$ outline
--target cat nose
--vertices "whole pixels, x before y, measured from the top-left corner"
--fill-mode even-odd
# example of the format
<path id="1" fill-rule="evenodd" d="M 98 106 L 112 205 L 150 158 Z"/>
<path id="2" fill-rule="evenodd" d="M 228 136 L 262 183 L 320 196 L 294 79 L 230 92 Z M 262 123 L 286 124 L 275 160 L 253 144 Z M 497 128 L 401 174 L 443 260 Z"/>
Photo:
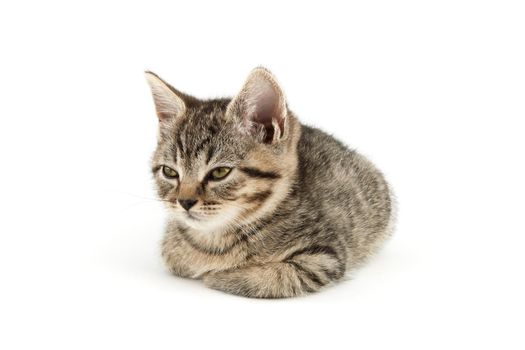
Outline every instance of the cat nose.
<path id="1" fill-rule="evenodd" d="M 197 201 L 198 200 L 192 199 L 178 199 L 179 204 L 186 210 L 188 211 Z"/>

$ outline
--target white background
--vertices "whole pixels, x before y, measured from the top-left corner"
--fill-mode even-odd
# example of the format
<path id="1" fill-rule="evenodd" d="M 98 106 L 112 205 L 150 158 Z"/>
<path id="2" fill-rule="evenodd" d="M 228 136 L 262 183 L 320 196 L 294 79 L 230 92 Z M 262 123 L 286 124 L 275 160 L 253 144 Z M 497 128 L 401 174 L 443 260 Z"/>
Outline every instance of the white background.
<path id="1" fill-rule="evenodd" d="M 343 349 L 524 349 L 525 341 L 524 224 L 525 13 L 522 1 L 370 1 L 350 2 L 234 2 L 222 1 L 110 2 L 2 1 L 0 14 L 0 349 L 298 349 L 302 348 Z M 400 206 L 398 230 L 380 254 L 351 278 L 314 296 L 289 300 L 249 300 L 206 289 L 200 282 L 175 278 L 165 272 L 158 253 L 165 211 L 155 197 L 148 161 L 156 142 L 156 115 L 142 71 L 152 69 L 179 89 L 200 97 L 228 96 L 238 91 L 250 69 L 261 64 L 275 72 L 287 95 L 289 104 L 303 122 L 323 128 L 372 159 L 382 169 L 397 192 Z"/>

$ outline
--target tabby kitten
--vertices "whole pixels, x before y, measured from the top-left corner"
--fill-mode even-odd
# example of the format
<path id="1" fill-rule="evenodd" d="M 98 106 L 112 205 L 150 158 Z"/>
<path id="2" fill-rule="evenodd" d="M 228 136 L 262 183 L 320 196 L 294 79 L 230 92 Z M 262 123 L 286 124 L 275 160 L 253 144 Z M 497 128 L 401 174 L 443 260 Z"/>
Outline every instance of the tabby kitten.
<path id="1" fill-rule="evenodd" d="M 288 108 L 282 91 L 272 74 L 264 68 L 256 68 L 251 73 L 238 95 L 232 99 L 201 100 L 176 90 L 151 72 L 145 73 L 152 91 L 159 122 L 158 144 L 152 160 L 152 168 L 159 196 L 170 210 L 162 247 L 162 255 L 169 270 L 178 276 L 200 279 L 209 287 L 242 296 L 262 298 L 294 297 L 318 291 L 322 287 L 340 279 L 374 252 L 389 233 L 392 216 L 392 201 L 388 186 L 380 172 L 367 160 L 322 131 L 301 124 Z"/>

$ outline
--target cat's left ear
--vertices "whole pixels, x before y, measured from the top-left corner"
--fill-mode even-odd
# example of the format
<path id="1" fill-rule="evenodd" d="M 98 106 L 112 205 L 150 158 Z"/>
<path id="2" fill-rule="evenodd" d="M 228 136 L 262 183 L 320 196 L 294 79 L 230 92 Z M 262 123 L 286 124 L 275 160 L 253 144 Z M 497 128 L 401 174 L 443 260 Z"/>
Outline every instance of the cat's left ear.
<path id="1" fill-rule="evenodd" d="M 158 76 L 152 72 L 146 71 L 145 73 L 146 79 L 151 89 L 157 114 L 160 122 L 179 117 L 185 113 L 186 109 L 186 104 L 184 100 L 184 95 L 165 82 Z"/>
<path id="2" fill-rule="evenodd" d="M 271 72 L 264 68 L 258 67 L 253 70 L 250 74 L 239 94 L 230 102 L 227 111 L 227 115 L 238 120 L 245 131 L 253 135 L 259 140 L 265 143 L 270 144 L 277 143 L 286 133 L 285 127 L 287 123 L 287 106 L 284 94 Z"/>

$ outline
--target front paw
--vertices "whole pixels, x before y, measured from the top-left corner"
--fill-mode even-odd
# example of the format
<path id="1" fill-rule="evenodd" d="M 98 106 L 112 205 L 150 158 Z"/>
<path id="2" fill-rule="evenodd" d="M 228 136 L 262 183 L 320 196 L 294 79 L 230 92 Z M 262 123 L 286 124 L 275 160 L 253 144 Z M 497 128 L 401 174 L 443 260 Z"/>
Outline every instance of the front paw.
<path id="1" fill-rule="evenodd" d="M 227 280 L 224 271 L 212 271 L 204 273 L 200 276 L 205 286 L 210 287 L 208 288 L 223 290 L 219 287 L 226 285 L 224 284 L 227 284 Z"/>
<path id="2" fill-rule="evenodd" d="M 247 280 L 238 271 L 232 270 L 224 270 L 226 271 L 209 272 L 202 276 L 203 283 L 208 287 L 217 290 L 232 294 L 245 296 L 250 297 L 254 297 L 255 291 L 250 286 Z"/>
<path id="3" fill-rule="evenodd" d="M 173 275 L 184 278 L 195 278 L 194 273 L 187 268 L 178 264 L 165 264 L 166 267 L 169 272 Z"/>

